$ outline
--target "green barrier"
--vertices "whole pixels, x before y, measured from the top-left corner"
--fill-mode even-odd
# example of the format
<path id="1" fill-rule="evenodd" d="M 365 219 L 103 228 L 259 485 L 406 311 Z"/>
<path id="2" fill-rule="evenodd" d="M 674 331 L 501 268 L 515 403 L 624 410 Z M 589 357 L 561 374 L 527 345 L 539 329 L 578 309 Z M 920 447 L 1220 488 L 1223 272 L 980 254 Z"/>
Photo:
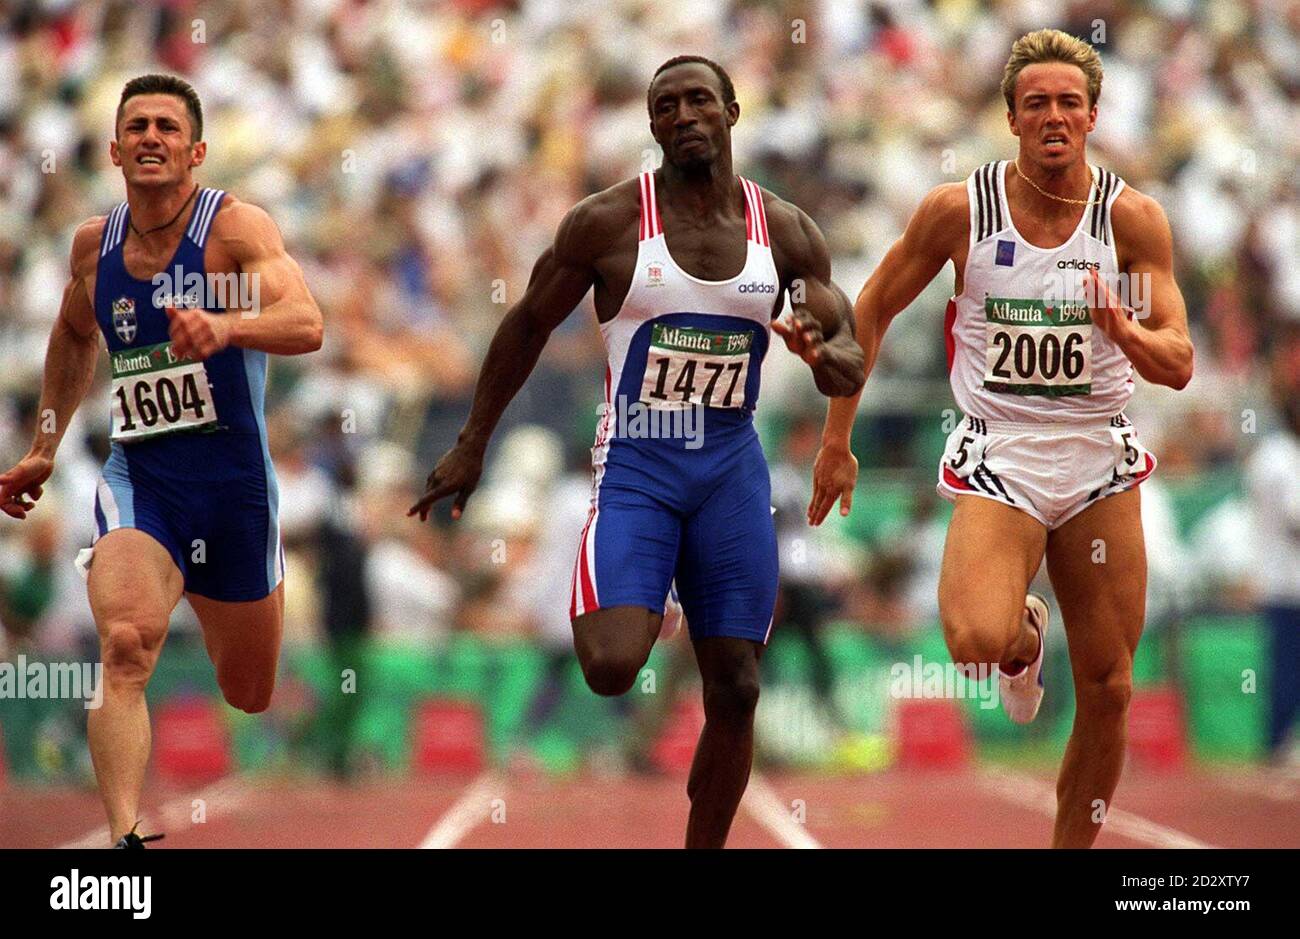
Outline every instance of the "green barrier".
<path id="1" fill-rule="evenodd" d="M 459 634 L 440 649 L 372 643 L 321 648 L 286 648 L 276 697 L 269 712 L 250 716 L 224 706 L 238 767 L 247 771 L 342 768 L 349 764 L 398 771 L 407 766 L 411 723 L 421 701 L 442 695 L 477 702 L 483 709 L 490 760 L 500 765 L 524 743 L 546 768 L 566 772 L 579 767 L 585 751 L 626 735 L 630 718 L 661 702 L 635 689 L 623 700 L 598 699 L 587 688 L 576 658 L 567 665 L 562 696 L 547 725 L 526 741 L 525 719 L 545 671 L 545 653 L 525 641 L 492 646 L 474 635 Z M 1182 633 L 1181 660 L 1194 753 L 1207 759 L 1249 759 L 1262 753 L 1268 672 L 1265 632 L 1257 617 L 1200 617 L 1187 623 Z M 866 633 L 852 623 L 833 623 L 822 636 L 832 671 L 834 712 L 846 731 L 866 738 L 888 733 L 891 670 L 897 663 L 948 664 L 949 655 L 937 622 L 896 646 Z M 17 778 L 75 778 L 84 771 L 84 710 L 65 701 L 0 700 L 0 717 L 9 767 Z M 764 657 L 764 704 L 769 710 L 767 725 L 801 739 L 776 743 L 779 749 L 811 754 L 821 749 L 825 718 L 811 692 L 812 655 L 798 636 L 780 633 Z M 1074 716 L 1073 690 L 1065 647 L 1058 644 L 1046 662 L 1048 694 L 1038 721 L 1026 728 L 1011 724 L 999 707 L 980 707 L 989 699 L 962 689 L 972 732 L 981 744 L 1065 746 Z M 198 692 L 220 700 L 213 670 L 200 641 L 188 637 L 168 644 L 148 693 L 152 707 L 177 694 Z M 1152 633 L 1140 644 L 1133 669 L 1139 688 L 1169 679 L 1168 637 Z M 659 646 L 646 664 L 667 682 L 665 647 Z M 354 668 L 355 694 L 343 694 L 344 672 Z M 1242 689 L 1248 669 L 1256 676 L 1254 694 Z"/>
<path id="2" fill-rule="evenodd" d="M 907 526 L 912 516 L 914 485 L 883 479 L 874 479 L 867 485 L 859 486 L 855 494 L 852 512 L 844 524 L 846 531 L 851 538 L 863 544 L 876 544 L 899 532 Z"/>
<path id="3" fill-rule="evenodd" d="M 529 707 L 538 689 L 545 666 L 545 657 L 537 648 L 527 643 L 516 642 L 494 650 L 495 676 L 486 706 L 486 729 L 489 754 L 494 761 L 501 762 L 507 758 L 520 737 Z"/>
<path id="4" fill-rule="evenodd" d="M 1144 634 L 1140 640 L 1134 656 L 1133 669 L 1133 683 L 1135 688 L 1160 684 L 1166 681 L 1168 677 L 1166 646 L 1167 637 L 1164 632 L 1148 633 Z"/>
<path id="5" fill-rule="evenodd" d="M 1191 532 L 1213 509 L 1224 501 L 1240 494 L 1242 490 L 1240 472 L 1235 467 L 1187 476 L 1167 478 L 1164 483 L 1169 494 L 1179 537 L 1186 540 Z"/>
<path id="6" fill-rule="evenodd" d="M 151 707 L 164 700 L 184 694 L 188 694 L 220 698 L 220 692 L 215 673 L 201 637 L 194 634 L 172 635 L 164 646 L 146 691 L 146 699 Z"/>
<path id="7" fill-rule="evenodd" d="M 811 654 L 804 642 L 792 634 L 778 633 L 764 654 L 763 669 L 765 677 L 770 684 L 805 684 L 809 682 L 812 671 Z"/>
<path id="8" fill-rule="evenodd" d="M 1271 675 L 1266 632 L 1262 620 L 1254 616 L 1198 617 L 1186 622 L 1181 643 L 1188 719 L 1195 756 L 1212 760 L 1249 760 L 1262 756 L 1266 739 L 1267 683 Z"/>
<path id="9" fill-rule="evenodd" d="M 880 734 L 886 732 L 889 718 L 888 683 L 891 657 L 880 642 L 851 624 L 829 624 L 824 639 L 831 663 L 833 678 L 833 696 L 838 714 L 848 730 L 861 734 Z"/>
<path id="10" fill-rule="evenodd" d="M 487 648 L 481 639 L 471 634 L 458 634 L 451 641 L 443 664 L 445 668 L 443 693 L 452 697 L 474 700 L 483 700 L 488 682 L 489 656 Z"/>
<path id="11" fill-rule="evenodd" d="M 61 780 L 70 782 L 81 781 L 89 769 L 84 743 L 86 712 L 81 701 L 50 699 L 0 698 L 0 729 L 3 735 L 4 756 L 11 775 L 19 779 Z"/>
<path id="12" fill-rule="evenodd" d="M 919 423 L 917 436 L 913 444 L 914 465 L 925 468 L 937 467 L 942 457 L 949 433 L 944 430 L 944 421 L 925 420 Z"/>

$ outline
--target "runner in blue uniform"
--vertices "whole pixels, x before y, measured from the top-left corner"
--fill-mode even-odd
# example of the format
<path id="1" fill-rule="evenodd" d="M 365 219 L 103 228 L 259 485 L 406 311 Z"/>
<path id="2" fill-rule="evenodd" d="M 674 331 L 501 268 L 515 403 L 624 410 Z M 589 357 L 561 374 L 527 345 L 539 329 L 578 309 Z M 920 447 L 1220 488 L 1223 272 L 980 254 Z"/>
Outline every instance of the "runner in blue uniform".
<path id="1" fill-rule="evenodd" d="M 128 82 L 122 93 L 109 155 L 123 171 L 128 199 L 106 215 L 84 223 L 74 235 L 70 277 L 48 347 L 37 433 L 28 455 L 0 478 L 0 510 L 20 520 L 32 509 L 53 469 L 57 446 L 94 375 L 101 332 L 108 346 L 111 380 L 111 453 L 99 480 L 94 508 L 97 536 L 80 558 L 100 639 L 103 665 L 103 705 L 88 714 L 90 749 L 114 844 L 137 848 L 144 842 L 134 831 L 151 740 L 144 691 L 164 641 L 171 612 L 184 593 L 199 618 L 221 690 L 229 704 L 251 713 L 266 709 L 274 686 L 283 612 L 283 562 L 278 523 L 278 489 L 268 450 L 263 410 L 268 354 L 298 354 L 317 350 L 322 340 L 321 313 L 267 213 L 192 179 L 206 155 L 200 102 L 191 85 L 173 76 L 147 75 Z"/>
<path id="2" fill-rule="evenodd" d="M 647 101 L 652 135 L 664 152 L 663 166 L 587 198 L 564 218 L 553 246 L 537 262 L 524 297 L 508 312 L 491 344 L 461 441 L 437 465 L 414 512 L 424 518 L 435 501 L 456 493 L 453 517 L 458 516 L 481 474 L 485 445 L 506 406 L 529 374 L 550 334 L 594 286 L 595 308 L 608 353 L 604 412 L 593 450 L 593 501 L 580 545 L 569 592 L 576 651 L 588 684 L 597 693 L 614 696 L 630 690 L 659 633 L 674 578 L 702 676 L 706 721 L 689 778 L 688 847 L 722 847 L 749 776 L 759 657 L 768 639 L 777 587 L 777 557 L 767 465 L 753 424 L 762 363 L 773 330 L 810 365 L 818 388 L 826 395 L 854 395 L 864 382 L 862 351 L 852 337 L 850 303 L 831 281 L 829 249 L 808 215 L 732 171 L 731 130 L 741 113 L 729 78 L 720 65 L 695 56 L 669 59 L 652 78 Z M 772 323 L 790 293 L 793 321 Z"/>

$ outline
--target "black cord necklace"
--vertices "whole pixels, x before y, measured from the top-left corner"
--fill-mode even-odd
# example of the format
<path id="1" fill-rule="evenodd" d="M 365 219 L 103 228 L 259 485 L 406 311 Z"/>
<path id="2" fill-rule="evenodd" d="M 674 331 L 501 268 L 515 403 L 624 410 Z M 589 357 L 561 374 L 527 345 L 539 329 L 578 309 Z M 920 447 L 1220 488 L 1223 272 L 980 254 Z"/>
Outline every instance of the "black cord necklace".
<path id="1" fill-rule="evenodd" d="M 137 229 L 132 221 L 128 218 L 128 223 L 131 230 L 137 237 L 143 239 L 144 236 L 161 230 L 169 227 L 174 224 L 194 197 L 199 187 L 195 185 L 190 194 L 175 215 L 167 222 L 143 232 Z"/>

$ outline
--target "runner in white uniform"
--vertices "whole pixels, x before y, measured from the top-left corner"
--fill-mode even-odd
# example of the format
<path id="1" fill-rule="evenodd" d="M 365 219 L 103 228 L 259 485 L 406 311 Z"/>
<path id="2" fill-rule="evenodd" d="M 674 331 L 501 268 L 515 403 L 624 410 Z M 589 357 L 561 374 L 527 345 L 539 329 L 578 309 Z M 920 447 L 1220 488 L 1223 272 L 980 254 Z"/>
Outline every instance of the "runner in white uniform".
<path id="1" fill-rule="evenodd" d="M 1040 248 L 1019 235 L 1006 202 L 1006 175 L 1012 161 L 999 161 L 980 167 L 966 182 L 970 229 L 962 292 L 950 300 L 945 321 L 950 379 L 954 397 L 965 417 L 951 433 L 939 471 L 939 493 L 950 500 L 965 492 L 1013 505 L 1053 530 L 1098 499 L 1133 487 L 1154 471 L 1155 459 L 1138 443 L 1135 429 L 1122 412 L 1133 390 L 1132 364 L 1114 340 L 1093 326 L 1084 291 L 1087 272 L 1098 272 L 1107 283 L 1116 283 L 1119 272 L 1109 214 L 1125 183 L 1109 171 L 1095 167 L 1088 202 L 1071 237 L 1057 248 Z"/>
<path id="2" fill-rule="evenodd" d="M 951 261 L 957 281 L 944 324 L 951 384 L 963 417 L 950 435 L 939 470 L 939 492 L 956 503 L 945 548 L 939 591 L 941 621 L 953 660 L 967 668 L 997 662 L 1002 703 L 1011 719 L 1022 724 L 1035 718 L 1043 694 L 1041 676 L 1048 611 L 1045 599 L 1025 593 L 1044 558 L 1065 621 L 1078 707 L 1059 781 L 1054 846 L 1091 846 L 1122 771 L 1133 655 L 1143 626 L 1146 573 L 1138 485 L 1156 466 L 1122 409 L 1131 395 L 1133 370 L 1151 382 L 1182 389 L 1191 378 L 1192 358 L 1185 307 L 1172 274 L 1172 238 L 1161 207 L 1104 169 L 1088 165 L 1084 143 L 1095 125 L 1102 75 L 1099 57 L 1087 44 L 1056 30 L 1039 30 L 1016 41 L 1002 83 L 1011 132 L 1019 139 L 1017 158 L 983 165 L 966 181 L 933 189 L 862 290 L 854 309 L 869 376 L 887 325 Z M 810 523 L 819 524 L 838 498 L 847 515 L 858 466 L 848 447 L 857 400 L 832 400 L 816 465 Z M 1119 302 L 1126 295 L 1142 301 L 1136 311 Z"/>

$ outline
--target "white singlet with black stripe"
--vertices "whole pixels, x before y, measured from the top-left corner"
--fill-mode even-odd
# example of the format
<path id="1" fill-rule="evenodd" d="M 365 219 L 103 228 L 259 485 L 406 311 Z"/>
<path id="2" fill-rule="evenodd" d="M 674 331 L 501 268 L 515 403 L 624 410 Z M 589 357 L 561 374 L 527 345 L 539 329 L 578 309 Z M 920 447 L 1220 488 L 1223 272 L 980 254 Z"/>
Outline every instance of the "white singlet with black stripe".
<path id="1" fill-rule="evenodd" d="M 996 161 L 980 167 L 967 180 L 970 220 L 970 237 L 961 295 L 949 299 L 945 327 L 950 382 L 956 403 L 965 415 L 990 421 L 1026 424 L 1089 421 L 1121 414 L 1133 391 L 1132 365 L 1120 348 L 1092 324 L 1082 285 L 1089 269 L 1096 269 L 1114 292 L 1118 269 L 1110 211 L 1125 184 L 1114 174 L 1098 167 L 1087 200 L 1097 204 L 1080 207 L 1080 222 L 1071 237 L 1057 248 L 1039 248 L 1026 241 L 1015 228 L 1005 194 L 1009 161 Z"/>

